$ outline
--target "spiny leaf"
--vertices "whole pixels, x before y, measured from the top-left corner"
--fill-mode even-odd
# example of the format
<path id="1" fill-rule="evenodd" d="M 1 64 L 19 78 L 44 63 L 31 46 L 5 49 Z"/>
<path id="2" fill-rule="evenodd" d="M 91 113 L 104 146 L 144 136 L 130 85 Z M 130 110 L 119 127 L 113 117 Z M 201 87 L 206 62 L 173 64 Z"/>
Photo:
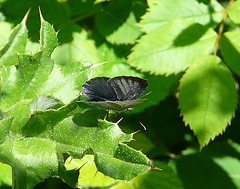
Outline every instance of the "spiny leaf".
<path id="1" fill-rule="evenodd" d="M 212 140 L 218 135 L 222 133 L 230 123 L 232 118 L 235 114 L 235 109 L 237 105 L 237 92 L 235 86 L 235 82 L 231 73 L 227 67 L 221 62 L 221 59 L 215 56 L 210 56 L 203 58 L 196 63 L 191 66 L 186 72 L 180 81 L 179 94 L 179 106 L 181 110 L 181 116 L 182 114 L 186 125 L 189 125 L 192 130 L 197 137 L 201 148 L 208 144 L 210 140 Z"/>
<path id="2" fill-rule="evenodd" d="M 18 58 L 17 53 L 22 53 L 25 51 L 27 40 L 27 33 L 26 22 L 29 12 L 25 15 L 25 16 L 22 22 L 19 24 L 11 31 L 8 42 L 5 45 L 5 46 L 0 49 L 0 60 L 1 64 L 0 66 L 7 66 L 14 65 L 18 63 Z"/>

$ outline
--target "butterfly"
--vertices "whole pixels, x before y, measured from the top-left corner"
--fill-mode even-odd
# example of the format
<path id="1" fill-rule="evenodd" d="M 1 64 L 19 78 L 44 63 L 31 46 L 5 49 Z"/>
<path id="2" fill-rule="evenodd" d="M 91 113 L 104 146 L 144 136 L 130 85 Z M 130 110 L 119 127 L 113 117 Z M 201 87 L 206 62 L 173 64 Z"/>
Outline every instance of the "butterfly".
<path id="1" fill-rule="evenodd" d="M 97 106 L 101 107 L 102 109 L 109 110 L 119 111 L 124 110 L 130 110 L 137 105 L 143 103 L 149 99 L 142 99 L 138 98 L 146 89 L 148 86 L 148 80 L 137 77 L 129 76 L 118 76 L 113 78 L 103 77 L 96 77 L 89 80 L 85 82 L 82 86 L 82 93 L 84 96 L 89 98 L 86 103 L 90 105 Z"/>

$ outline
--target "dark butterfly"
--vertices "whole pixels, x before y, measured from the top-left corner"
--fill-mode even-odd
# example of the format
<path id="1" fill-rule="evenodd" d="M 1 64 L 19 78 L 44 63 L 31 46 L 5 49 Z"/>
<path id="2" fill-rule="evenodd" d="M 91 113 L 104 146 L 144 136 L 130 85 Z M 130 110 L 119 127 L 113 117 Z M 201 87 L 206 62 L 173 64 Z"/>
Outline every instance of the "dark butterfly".
<path id="1" fill-rule="evenodd" d="M 148 85 L 148 80 L 137 77 L 129 76 L 118 76 L 113 78 L 103 77 L 96 77 L 85 82 L 82 86 L 82 94 L 87 97 L 90 97 L 86 103 L 91 105 L 98 106 L 106 110 L 113 110 L 117 111 L 124 110 L 129 110 L 135 106 L 144 102 L 148 99 L 136 99 L 144 92 Z"/>

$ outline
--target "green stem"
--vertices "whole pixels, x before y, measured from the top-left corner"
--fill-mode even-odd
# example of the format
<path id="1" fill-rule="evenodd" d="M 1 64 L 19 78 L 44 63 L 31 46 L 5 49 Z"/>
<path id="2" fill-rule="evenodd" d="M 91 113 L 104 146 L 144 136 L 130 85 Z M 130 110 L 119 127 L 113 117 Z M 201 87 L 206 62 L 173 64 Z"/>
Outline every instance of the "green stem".
<path id="1" fill-rule="evenodd" d="M 219 26 L 217 37 L 216 41 L 215 42 L 214 51 L 213 55 L 215 55 L 216 57 L 217 53 L 217 52 L 220 41 L 224 27 L 224 23 L 227 17 L 228 11 L 228 10 L 233 2 L 233 0 L 230 0 L 224 12 L 224 14 L 221 22 Z"/>

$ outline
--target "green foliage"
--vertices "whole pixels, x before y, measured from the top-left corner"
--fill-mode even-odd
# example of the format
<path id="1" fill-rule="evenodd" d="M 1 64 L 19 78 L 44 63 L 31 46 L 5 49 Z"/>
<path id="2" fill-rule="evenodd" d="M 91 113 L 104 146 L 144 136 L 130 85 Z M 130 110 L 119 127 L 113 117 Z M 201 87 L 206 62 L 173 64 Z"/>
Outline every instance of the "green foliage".
<path id="1" fill-rule="evenodd" d="M 240 162 L 239 130 L 240 118 L 238 112 L 238 98 L 240 67 L 239 25 L 240 21 L 239 5 L 240 1 L 194 0 L 67 0 L 49 0 L 27 1 L 1 0 L 0 5 L 0 160 L 0 187 L 12 186 L 14 188 L 63 188 L 67 186 L 50 185 L 49 177 L 57 177 L 63 180 L 69 187 L 88 188 L 192 188 L 240 188 L 239 174 Z M 90 78 L 102 76 L 112 77 L 120 75 L 130 75 L 148 79 L 149 85 L 144 94 L 151 93 L 144 97 L 147 101 L 136 106 L 132 112 L 111 113 L 105 118 L 106 111 L 82 102 L 81 85 Z M 145 125 L 146 131 L 141 128 L 139 121 Z"/>
<path id="2" fill-rule="evenodd" d="M 230 71 L 217 56 L 209 56 L 196 63 L 189 68 L 181 79 L 180 82 L 179 95 L 179 106 L 181 110 L 181 114 L 184 115 L 184 120 L 187 126 L 189 124 L 190 127 L 194 132 L 197 136 L 201 147 L 209 143 L 210 139 L 214 139 L 215 136 L 223 132 L 228 124 L 230 124 L 231 119 L 234 115 L 237 102 L 237 92 L 235 87 L 234 80 Z M 226 98 L 229 101 L 225 101 Z M 207 132 L 210 130 L 212 132 Z"/>

